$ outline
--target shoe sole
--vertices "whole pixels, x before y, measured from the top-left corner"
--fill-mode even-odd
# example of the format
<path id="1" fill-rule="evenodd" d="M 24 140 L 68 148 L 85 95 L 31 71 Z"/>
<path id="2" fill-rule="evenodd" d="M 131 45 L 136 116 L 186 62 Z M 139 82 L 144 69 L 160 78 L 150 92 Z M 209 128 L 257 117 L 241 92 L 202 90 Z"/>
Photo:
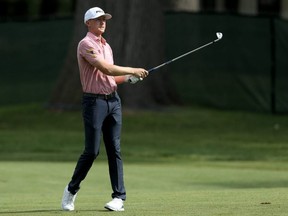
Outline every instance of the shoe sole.
<path id="1" fill-rule="evenodd" d="M 103 207 L 110 211 L 124 211 L 124 208 L 119 209 L 115 209 L 108 206 L 105 206 Z"/>

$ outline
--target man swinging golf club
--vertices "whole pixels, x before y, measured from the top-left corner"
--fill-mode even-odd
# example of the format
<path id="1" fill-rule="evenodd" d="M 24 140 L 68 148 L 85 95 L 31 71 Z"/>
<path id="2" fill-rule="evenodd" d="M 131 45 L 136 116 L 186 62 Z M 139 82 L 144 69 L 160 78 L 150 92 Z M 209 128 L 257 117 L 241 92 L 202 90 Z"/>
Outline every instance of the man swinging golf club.
<path id="1" fill-rule="evenodd" d="M 101 134 L 103 138 L 107 154 L 112 192 L 112 201 L 108 202 L 104 207 L 109 210 L 114 211 L 124 211 L 123 201 L 127 198 L 123 178 L 123 166 L 120 149 L 120 138 L 122 121 L 121 102 L 117 92 L 117 84 L 125 82 L 135 83 L 140 80 L 148 76 L 148 71 L 142 68 L 122 67 L 113 64 L 113 57 L 111 48 L 102 35 L 105 31 L 106 27 L 106 21 L 112 18 L 111 14 L 105 13 L 100 7 L 92 7 L 84 14 L 84 22 L 88 29 L 87 35 L 79 42 L 77 52 L 78 63 L 80 72 L 80 78 L 83 90 L 83 99 L 82 106 L 85 134 L 85 143 L 84 150 L 79 159 L 76 166 L 71 180 L 64 190 L 62 201 L 62 209 L 68 211 L 73 211 L 75 198 L 80 188 L 80 183 L 84 180 L 99 152 Z"/>

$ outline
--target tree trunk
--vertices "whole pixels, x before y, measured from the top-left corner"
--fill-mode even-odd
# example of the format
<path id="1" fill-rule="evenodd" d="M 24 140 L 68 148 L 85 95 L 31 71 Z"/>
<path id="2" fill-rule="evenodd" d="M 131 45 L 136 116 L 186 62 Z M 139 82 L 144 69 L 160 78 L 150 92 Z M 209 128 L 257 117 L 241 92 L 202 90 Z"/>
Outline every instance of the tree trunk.
<path id="1" fill-rule="evenodd" d="M 80 105 L 81 97 L 81 89 L 76 54 L 77 43 L 85 36 L 87 30 L 83 22 L 83 18 L 85 11 L 91 7 L 98 6 L 107 12 L 112 14 L 113 18 L 107 21 L 107 28 L 104 36 L 112 48 L 115 62 L 116 65 L 150 68 L 156 66 L 164 61 L 164 16 L 162 10 L 161 0 L 127 0 L 123 1 L 103 0 L 97 1 L 97 5 L 92 1 L 83 1 L 77 0 L 75 23 L 75 29 L 71 45 L 63 68 L 61 72 L 50 101 L 51 107 L 61 108 L 70 108 Z M 163 68 L 160 72 L 156 72 L 150 75 L 145 80 L 134 85 L 128 84 L 119 85 L 119 92 L 124 106 L 130 108 L 150 108 L 157 105 L 170 103 L 173 93 L 169 84 L 169 77 Z"/>
<path id="2" fill-rule="evenodd" d="M 76 4 L 76 11 L 74 19 L 74 23 L 75 23 L 73 35 L 70 44 L 64 64 L 62 70 L 61 70 L 57 81 L 51 95 L 48 105 L 50 108 L 57 109 L 72 109 L 80 107 L 82 91 L 81 86 L 78 66 L 76 53 L 77 49 L 78 42 L 85 36 L 87 30 L 83 23 L 83 19 L 85 11 L 92 5 L 93 1 L 82 1 L 78 0 Z"/>

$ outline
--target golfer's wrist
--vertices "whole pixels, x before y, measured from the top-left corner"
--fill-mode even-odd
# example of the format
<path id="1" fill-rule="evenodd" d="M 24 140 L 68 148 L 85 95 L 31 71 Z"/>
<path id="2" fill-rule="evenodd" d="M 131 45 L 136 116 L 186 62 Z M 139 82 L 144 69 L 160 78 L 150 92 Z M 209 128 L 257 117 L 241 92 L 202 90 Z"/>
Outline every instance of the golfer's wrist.
<path id="1" fill-rule="evenodd" d="M 136 74 L 134 68 L 130 67 L 132 68 L 129 68 L 128 75 L 136 76 L 134 75 Z"/>

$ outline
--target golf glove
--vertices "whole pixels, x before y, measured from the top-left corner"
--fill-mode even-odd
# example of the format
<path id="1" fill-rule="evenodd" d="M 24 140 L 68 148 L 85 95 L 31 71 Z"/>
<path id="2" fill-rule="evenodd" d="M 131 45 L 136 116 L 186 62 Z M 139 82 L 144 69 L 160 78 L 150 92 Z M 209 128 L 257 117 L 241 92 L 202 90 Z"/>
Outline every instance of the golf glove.
<path id="1" fill-rule="evenodd" d="M 140 79 L 141 81 L 142 79 L 134 76 L 130 76 L 128 79 L 128 82 L 132 84 L 133 84 L 137 83 Z"/>

